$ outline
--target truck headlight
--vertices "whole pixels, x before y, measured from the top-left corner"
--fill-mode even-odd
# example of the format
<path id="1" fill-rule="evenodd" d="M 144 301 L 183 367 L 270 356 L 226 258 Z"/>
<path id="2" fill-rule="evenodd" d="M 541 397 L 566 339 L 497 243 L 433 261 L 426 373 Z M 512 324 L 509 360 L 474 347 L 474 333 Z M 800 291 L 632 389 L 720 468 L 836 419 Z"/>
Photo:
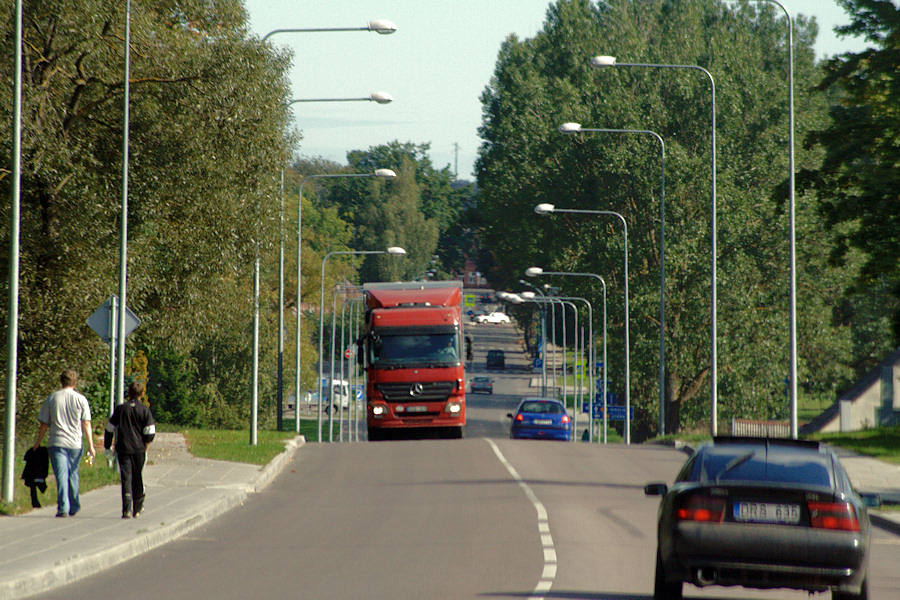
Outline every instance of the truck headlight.
<path id="1" fill-rule="evenodd" d="M 371 409 L 374 417 L 380 417 L 384 416 L 387 412 L 387 406 L 382 404 L 374 404 Z"/>
<path id="2" fill-rule="evenodd" d="M 452 414 L 457 414 L 461 412 L 462 407 L 459 402 L 448 402 L 445 406 L 445 412 Z"/>

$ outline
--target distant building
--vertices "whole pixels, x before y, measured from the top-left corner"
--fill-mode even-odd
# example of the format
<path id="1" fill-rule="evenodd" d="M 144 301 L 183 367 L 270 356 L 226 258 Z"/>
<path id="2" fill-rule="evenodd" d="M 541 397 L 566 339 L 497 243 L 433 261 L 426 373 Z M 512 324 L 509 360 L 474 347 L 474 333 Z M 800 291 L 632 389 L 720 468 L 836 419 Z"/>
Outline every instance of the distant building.
<path id="1" fill-rule="evenodd" d="M 900 424 L 900 348 L 898 348 L 854 385 L 839 395 L 837 401 L 819 416 L 801 429 L 801 433 L 824 432 L 845 432 Z"/>
<path id="2" fill-rule="evenodd" d="M 477 265 L 470 259 L 466 259 L 462 274 L 456 273 L 454 274 L 454 278 L 461 280 L 466 288 L 488 288 L 489 286 L 487 280 L 482 276 L 481 272 L 477 270 Z"/>

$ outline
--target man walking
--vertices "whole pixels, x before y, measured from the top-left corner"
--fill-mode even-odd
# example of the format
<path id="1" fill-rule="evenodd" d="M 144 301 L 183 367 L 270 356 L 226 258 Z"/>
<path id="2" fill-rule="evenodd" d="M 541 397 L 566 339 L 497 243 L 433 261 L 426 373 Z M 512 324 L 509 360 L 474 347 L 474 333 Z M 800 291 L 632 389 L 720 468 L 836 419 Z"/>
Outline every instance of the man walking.
<path id="1" fill-rule="evenodd" d="M 142 470 L 146 460 L 146 450 L 155 437 L 155 423 L 150 409 L 139 401 L 145 391 L 144 383 L 134 382 L 128 387 L 128 401 L 116 407 L 106 426 L 104 437 L 104 448 L 110 450 L 115 436 L 115 449 L 119 465 L 122 496 L 122 519 L 138 517 L 142 510 L 145 497 L 142 475 Z"/>
<path id="2" fill-rule="evenodd" d="M 88 442 L 88 454 L 92 459 L 95 454 L 91 425 L 90 408 L 86 397 L 74 390 L 78 377 L 77 372 L 68 368 L 59 376 L 62 388 L 49 396 L 40 409 L 38 417 L 40 425 L 34 450 L 38 449 L 44 436 L 49 430 L 48 447 L 50 461 L 57 483 L 57 517 L 74 516 L 81 508 L 79 498 L 79 465 L 83 450 L 82 431 Z"/>

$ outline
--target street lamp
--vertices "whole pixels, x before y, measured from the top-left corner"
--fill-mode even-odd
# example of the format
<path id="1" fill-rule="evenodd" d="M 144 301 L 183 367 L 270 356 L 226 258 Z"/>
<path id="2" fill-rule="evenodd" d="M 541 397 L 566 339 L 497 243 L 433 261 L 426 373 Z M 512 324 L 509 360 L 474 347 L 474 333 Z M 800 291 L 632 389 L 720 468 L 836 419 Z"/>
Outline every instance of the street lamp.
<path id="1" fill-rule="evenodd" d="M 569 305 L 573 309 L 575 331 L 573 345 L 576 364 L 580 354 L 578 343 L 578 313 L 577 308 L 571 300 L 581 300 L 587 304 L 589 313 L 591 316 L 591 305 L 586 299 L 549 296 L 537 296 L 533 291 L 525 291 L 515 294 L 501 291 L 498 296 L 514 304 L 521 304 L 525 302 L 530 302 L 544 304 L 552 304 L 559 302 L 563 308 L 563 333 L 564 347 L 566 338 L 565 317 L 565 306 Z M 577 429 L 578 403 L 579 398 L 578 393 L 579 387 L 573 383 L 573 431 Z M 567 387 L 565 374 L 567 369 L 565 351 L 563 357 L 563 371 L 562 402 L 567 406 Z M 577 369 L 573 368 L 573 380 Z M 576 442 L 574 434 L 571 441 Z"/>
<path id="2" fill-rule="evenodd" d="M 283 399 L 284 310 L 284 242 L 283 235 L 284 213 L 284 167 L 281 171 L 281 227 L 279 260 L 278 325 L 277 403 L 278 407 L 277 426 L 278 431 L 282 430 Z M 388 92 L 371 92 L 368 97 L 360 98 L 316 99 L 293 99 L 285 105 L 289 107 L 293 104 L 309 102 L 350 101 L 373 101 L 379 104 L 388 104 L 394 99 Z M 301 185 L 301 198 L 298 202 L 298 215 L 301 210 L 302 198 L 302 182 Z M 295 419 L 295 430 L 299 435 L 299 419 Z M 299 400 L 299 383 L 297 383 L 295 399 Z M 299 280 L 299 258 L 298 261 L 298 290 L 300 285 Z M 299 319 L 299 292 L 298 294 L 298 323 Z M 299 368 L 296 380 L 299 382 Z M 298 226 L 298 245 L 299 243 L 299 224 Z"/>
<path id="3" fill-rule="evenodd" d="M 551 327 L 550 338 L 553 342 L 552 357 L 552 363 L 553 385 L 555 389 L 556 373 L 556 330 L 555 307 L 556 303 L 551 302 L 550 305 L 551 316 L 550 321 Z M 533 284 L 528 282 L 523 279 L 519 279 L 519 283 L 533 289 L 543 297 L 548 297 L 551 295 Z M 542 372 L 546 378 L 547 371 L 546 350 L 547 345 L 545 340 L 544 345 L 545 348 L 543 357 L 544 361 L 544 367 Z M 542 334 L 546 333 L 545 329 Z"/>
<path id="4" fill-rule="evenodd" d="M 717 295 L 717 276 L 716 272 L 717 258 L 716 194 L 716 118 L 715 85 L 712 75 L 705 68 L 695 65 L 651 64 L 635 63 L 617 63 L 615 56 L 594 56 L 590 62 L 591 66 L 599 69 L 612 66 L 617 67 L 637 67 L 697 70 L 705 74 L 709 79 L 711 86 L 711 241 L 711 357 L 711 413 L 710 424 L 711 434 L 715 437 L 717 433 Z"/>
<path id="5" fill-rule="evenodd" d="M 659 367 L 659 434 L 663 435 L 665 431 L 665 280 L 665 145 L 661 136 L 654 131 L 633 129 L 616 129 L 584 128 L 578 123 L 569 122 L 561 125 L 559 131 L 565 134 L 571 134 L 584 132 L 593 133 L 632 133 L 653 135 L 659 142 L 661 150 L 661 181 L 660 214 L 661 231 L 660 244 L 660 305 L 659 312 L 660 316 Z"/>
<path id="6" fill-rule="evenodd" d="M 630 411 L 630 353 L 629 330 L 629 289 L 627 222 L 621 214 L 613 211 L 578 209 L 566 209 L 556 208 L 553 204 L 543 203 L 535 206 L 535 212 L 540 215 L 545 215 L 551 213 L 568 213 L 615 216 L 620 220 L 623 226 L 624 246 L 624 257 L 625 331 L 626 362 L 625 371 L 625 397 L 626 401 L 625 416 L 625 441 L 626 445 L 630 444 L 630 430 L 631 426 Z"/>
<path id="7" fill-rule="evenodd" d="M 296 353 L 295 394 L 295 407 L 300 398 L 301 378 L 301 282 L 302 250 L 302 198 L 303 188 L 306 182 L 312 179 L 373 177 L 388 179 L 396 178 L 396 173 L 390 169 L 377 169 L 372 173 L 332 174 L 318 174 L 308 176 L 302 180 L 299 187 L 298 200 L 297 256 L 297 287 L 296 291 L 297 301 L 297 316 L 295 341 Z M 295 433 L 300 434 L 300 425 L 299 418 L 295 418 Z"/>
<path id="8" fill-rule="evenodd" d="M 322 331 L 324 330 L 324 295 L 325 265 L 328 258 L 334 255 L 374 255 L 385 254 L 393 256 L 402 256 L 406 254 L 405 248 L 397 247 L 389 247 L 385 250 L 361 251 L 333 251 L 325 255 L 322 260 L 321 267 L 320 312 L 319 345 L 319 368 L 317 385 L 318 393 L 318 435 L 317 442 L 322 443 L 322 409 L 323 395 L 322 391 L 323 365 L 323 355 L 324 351 Z"/>
<path id="9" fill-rule="evenodd" d="M 607 317 L 606 284 L 604 278 L 600 275 L 591 273 L 557 272 L 546 271 L 540 267 L 531 267 L 526 270 L 526 275 L 530 277 L 536 277 L 542 275 L 592 277 L 598 279 L 602 285 L 603 298 L 603 394 L 602 392 L 604 413 L 603 420 L 603 434 L 602 438 L 604 445 L 607 441 L 607 384 L 608 380 L 607 375 Z M 591 426 L 589 439 L 592 439 L 593 431 L 593 398 L 592 396 L 590 413 L 591 421 Z M 591 393 L 593 396 L 594 390 L 593 370 L 594 366 L 594 356 L 591 359 L 591 380 L 592 384 Z M 594 339 L 592 328 L 592 317 L 591 320 L 590 331 L 591 346 L 593 350 Z"/>
<path id="10" fill-rule="evenodd" d="M 9 298 L 6 379 L 5 428 L 3 447 L 2 488 L 2 498 L 4 502 L 13 503 L 14 497 L 15 441 L 18 320 L 19 282 L 20 201 L 21 156 L 22 55 L 23 7 L 22 0 L 16 0 L 14 20 L 15 39 L 14 62 L 13 132 L 12 149 L 10 235 L 9 280 Z"/>
<path id="11" fill-rule="evenodd" d="M 393 97 L 387 92 L 378 91 L 370 93 L 367 97 L 335 98 L 320 98 L 298 99 L 293 99 L 286 104 L 289 106 L 296 103 L 321 102 L 342 102 L 365 101 L 372 101 L 381 104 L 387 104 L 393 101 Z"/>
<path id="12" fill-rule="evenodd" d="M 259 313 L 258 282 L 256 282 L 254 293 L 254 326 L 251 408 L 251 422 L 250 445 L 257 445 L 257 435 L 258 359 L 258 329 Z M 283 252 L 283 241 L 282 239 L 279 264 L 278 368 L 277 402 L 278 406 L 277 423 L 280 431 L 283 408 Z M 375 31 L 380 34 L 391 34 L 398 28 L 389 20 L 378 19 L 367 22 L 366 27 L 345 28 L 292 28 L 271 30 L 260 40 L 264 42 L 271 36 L 282 33 L 303 33 L 353 31 Z M 125 148 L 127 152 L 128 94 L 128 39 L 129 27 L 126 21 L 126 32 L 125 125 L 126 139 Z M 124 283 L 120 283 L 120 291 L 122 314 L 119 319 L 120 330 L 124 330 L 124 310 L 125 304 Z M 389 102 L 390 95 L 382 92 L 378 92 L 374 94 L 382 94 L 379 101 Z M 258 250 L 254 278 L 258 281 L 259 273 L 259 259 Z M 282 225 L 283 223 L 283 168 L 282 170 Z M 120 353 L 124 362 L 124 342 L 122 342 Z M 298 323 L 300 316 L 299 309 L 300 297 L 298 293 Z M 124 215 L 123 217 L 123 241 L 125 236 Z M 130 13 L 130 0 L 127 0 L 127 9 Z M 296 429 L 299 434 L 299 417 L 297 420 Z M 300 401 L 297 395 L 295 402 Z M 124 265 L 124 249 L 122 260 Z M 126 182 L 127 187 L 127 177 L 123 177 Z M 300 284 L 298 276 L 298 289 Z M 127 166 L 127 154 L 125 163 Z"/>
<path id="13" fill-rule="evenodd" d="M 339 430 L 339 441 L 343 443 L 343 384 L 344 380 L 343 367 L 344 361 L 342 348 L 344 343 L 344 308 L 350 294 L 355 293 L 362 294 L 362 286 L 350 284 L 336 284 L 332 292 L 332 315 L 336 317 L 337 311 L 336 303 L 338 294 L 344 294 L 346 300 L 342 303 L 340 344 L 336 344 L 337 330 L 335 319 L 332 319 L 331 336 L 331 344 L 329 352 L 329 379 L 331 383 L 331 392 L 334 392 L 335 359 L 335 352 L 337 348 L 340 362 L 339 370 L 340 394 L 337 407 Z M 334 408 L 333 403 L 329 412 L 329 442 L 333 441 Z M 348 395 L 348 409 L 350 408 Z"/>
<path id="14" fill-rule="evenodd" d="M 796 248 L 795 195 L 794 108 L 793 63 L 793 20 L 791 14 L 783 4 L 777 0 L 750 0 L 756 2 L 769 2 L 776 5 L 784 12 L 788 22 L 788 77 L 789 121 L 789 226 L 790 298 L 789 302 L 790 358 L 790 392 L 790 429 L 792 439 L 798 439 L 797 392 L 797 326 L 796 303 Z"/>
<path id="15" fill-rule="evenodd" d="M 542 396 L 546 396 L 547 382 L 547 371 L 546 367 L 547 363 L 546 322 L 546 310 L 541 306 L 540 317 L 541 329 L 540 333 L 542 374 Z M 518 280 L 523 284 L 533 288 L 542 297 L 547 296 L 544 292 L 531 284 L 529 284 L 523 280 Z M 523 292 L 518 295 L 527 299 L 526 294 L 530 294 L 533 299 L 535 292 Z"/>
<path id="16" fill-rule="evenodd" d="M 384 19 L 375 19 L 367 22 L 366 27 L 354 27 L 322 28 L 276 29 L 266 34 L 262 39 L 263 42 L 273 35 L 280 33 L 300 33 L 323 32 L 354 31 L 374 31 L 379 34 L 386 35 L 394 33 L 397 29 L 396 25 L 391 21 Z"/>

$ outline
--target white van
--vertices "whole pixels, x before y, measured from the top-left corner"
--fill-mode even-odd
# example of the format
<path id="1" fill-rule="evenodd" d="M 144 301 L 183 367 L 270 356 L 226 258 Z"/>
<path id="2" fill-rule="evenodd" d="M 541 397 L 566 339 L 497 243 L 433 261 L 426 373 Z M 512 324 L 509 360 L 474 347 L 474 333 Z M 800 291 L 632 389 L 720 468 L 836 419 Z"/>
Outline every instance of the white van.
<path id="1" fill-rule="evenodd" d="M 329 395 L 331 401 L 331 405 L 335 408 L 349 408 L 350 390 L 349 382 L 345 380 L 332 380 Z"/>

